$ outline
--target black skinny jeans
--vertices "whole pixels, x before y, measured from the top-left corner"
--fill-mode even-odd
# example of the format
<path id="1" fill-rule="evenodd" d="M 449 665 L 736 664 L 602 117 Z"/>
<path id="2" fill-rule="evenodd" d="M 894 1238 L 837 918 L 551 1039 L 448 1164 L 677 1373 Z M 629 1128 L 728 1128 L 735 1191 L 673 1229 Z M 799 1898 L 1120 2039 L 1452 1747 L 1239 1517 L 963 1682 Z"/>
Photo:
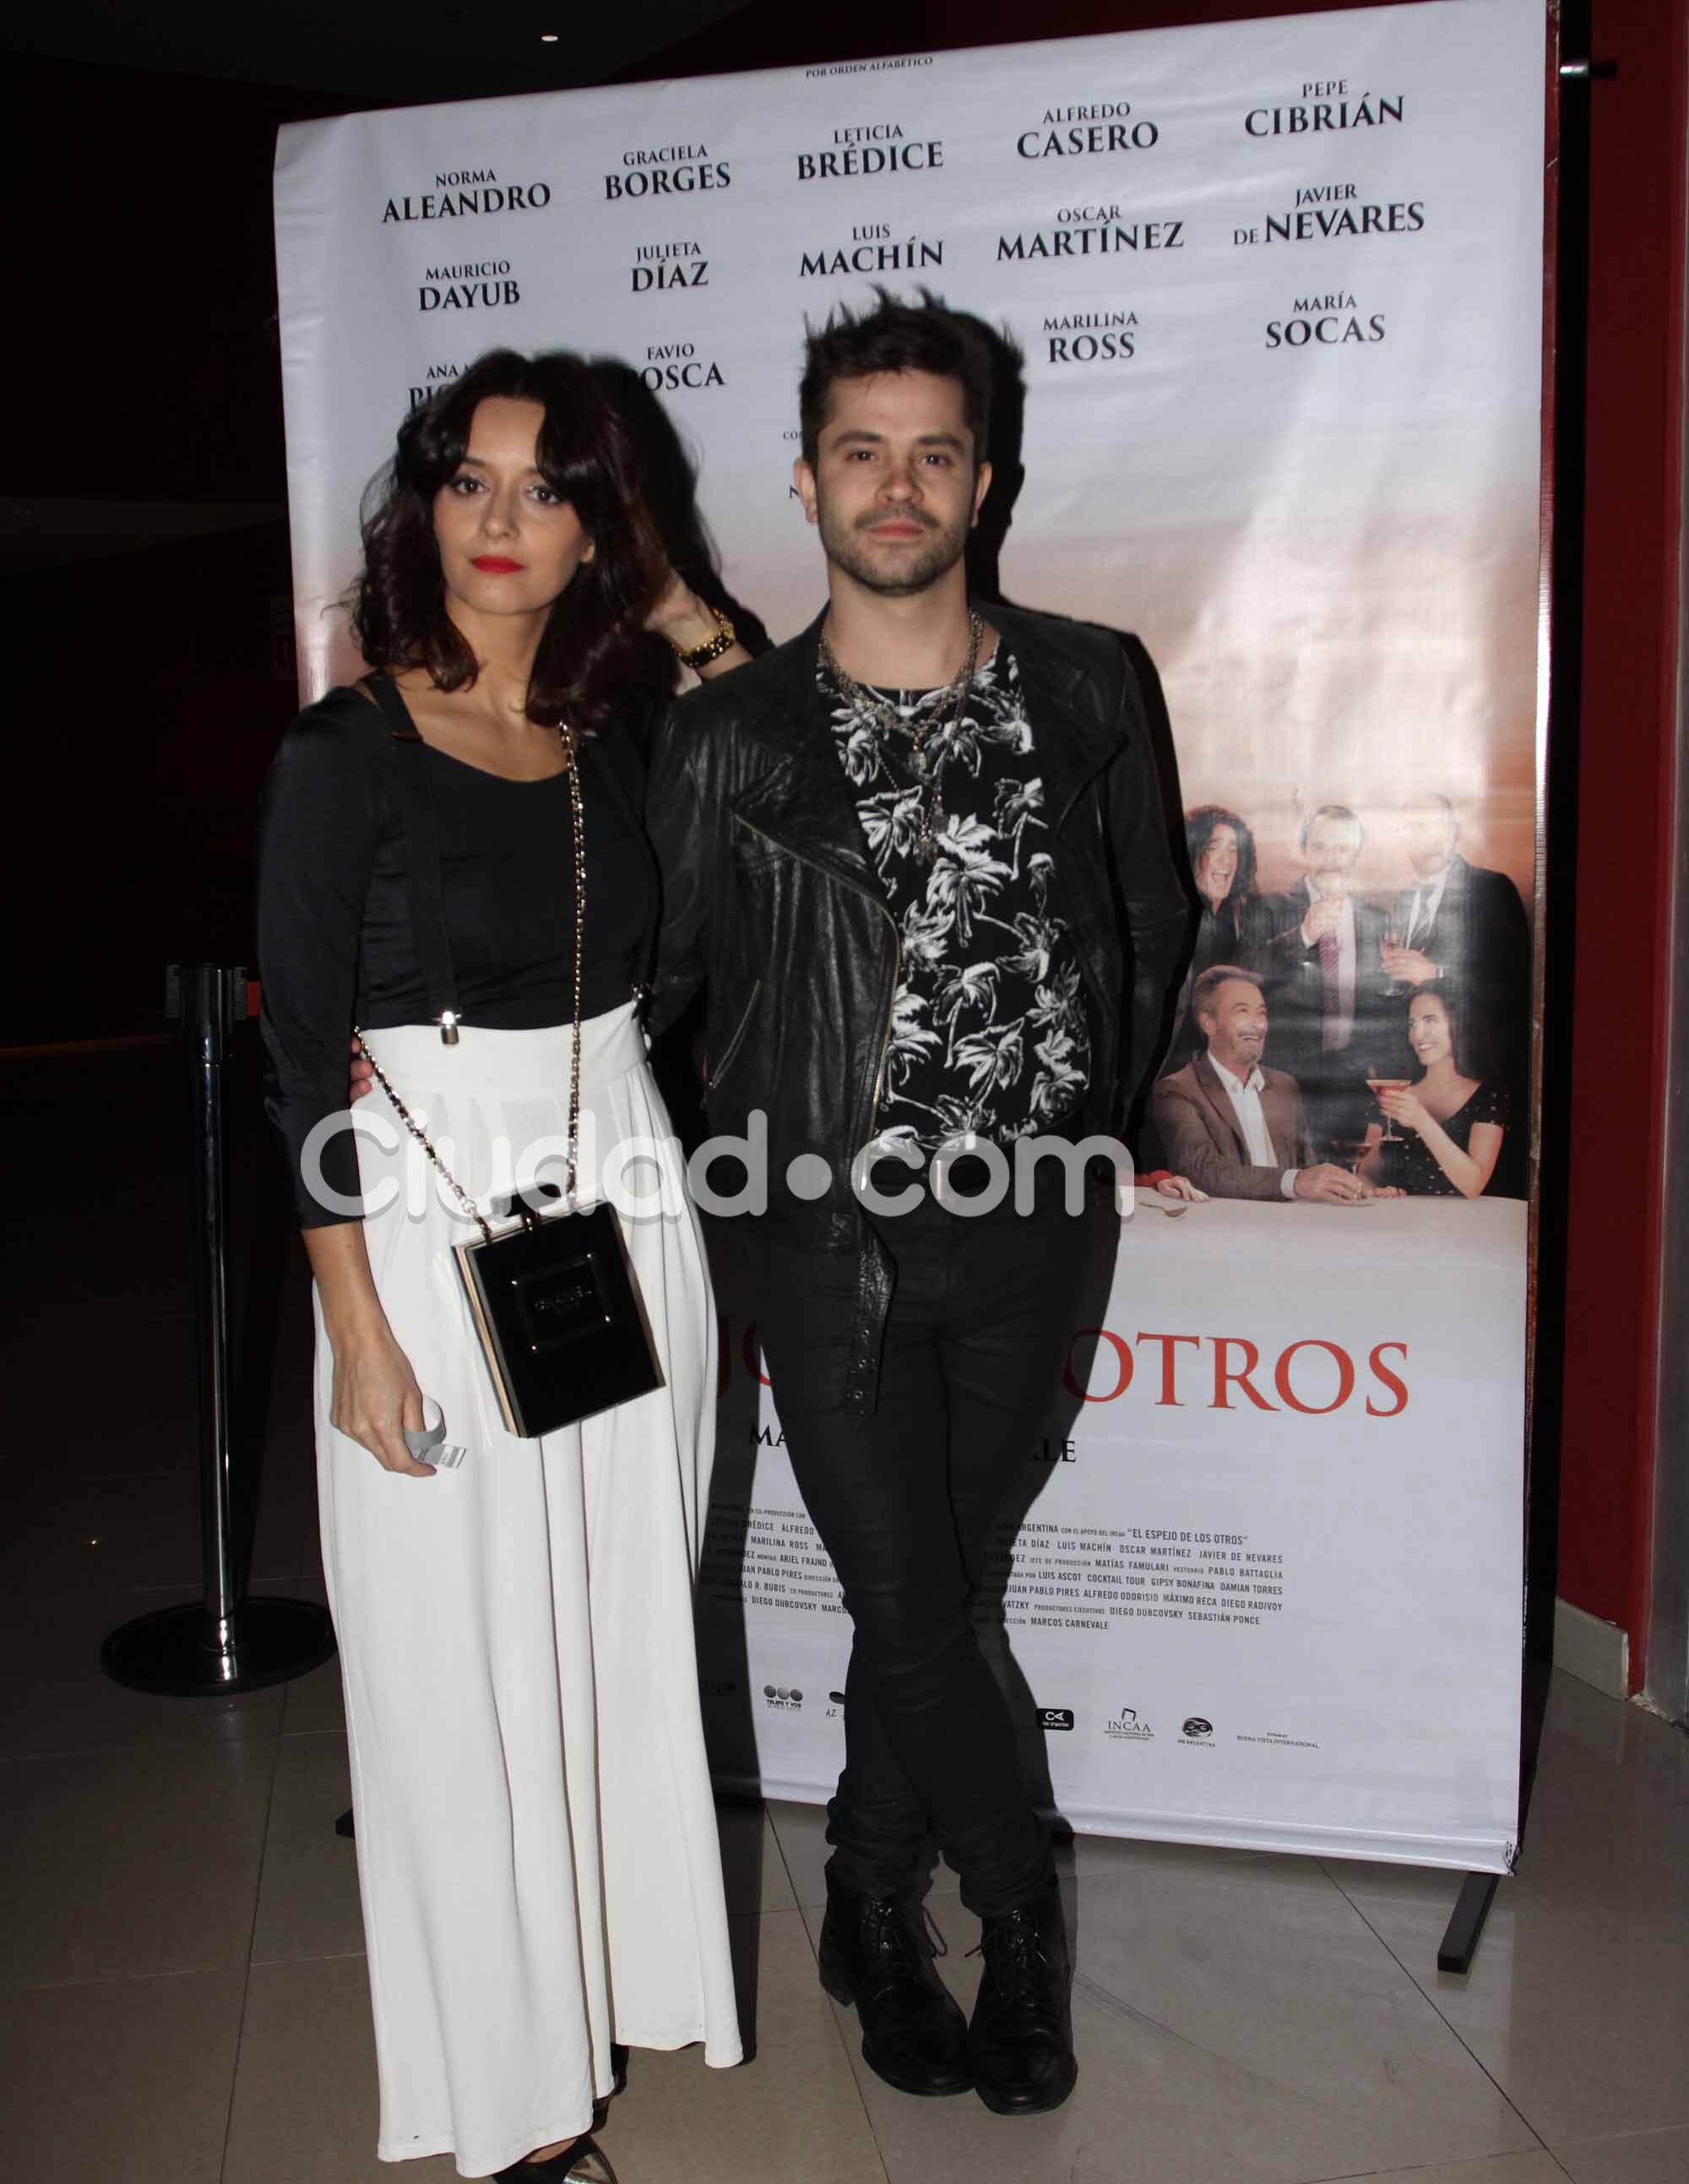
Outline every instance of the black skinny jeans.
<path id="1" fill-rule="evenodd" d="M 811 1390 L 837 1384 L 826 1362 L 848 1340 L 854 1304 L 855 1261 L 752 1250 L 750 1266 L 758 1329 L 798 1487 L 839 1577 L 855 1632 L 845 1693 L 846 1763 L 828 1813 L 833 1880 L 878 1896 L 911 1887 L 928 1828 L 961 1878 L 963 1903 L 978 1916 L 1004 1911 L 1034 1897 L 1053 1871 L 1046 1830 L 1028 1805 L 1010 1710 L 978 1646 L 971 1609 L 995 1520 L 1051 1409 L 1090 1262 L 1090 1216 L 1065 1212 L 1059 1188 L 1041 1188 L 1036 1209 L 961 1217 L 925 1198 L 919 1209 L 879 1224 L 897 1272 L 874 1417 L 811 1406 Z"/>

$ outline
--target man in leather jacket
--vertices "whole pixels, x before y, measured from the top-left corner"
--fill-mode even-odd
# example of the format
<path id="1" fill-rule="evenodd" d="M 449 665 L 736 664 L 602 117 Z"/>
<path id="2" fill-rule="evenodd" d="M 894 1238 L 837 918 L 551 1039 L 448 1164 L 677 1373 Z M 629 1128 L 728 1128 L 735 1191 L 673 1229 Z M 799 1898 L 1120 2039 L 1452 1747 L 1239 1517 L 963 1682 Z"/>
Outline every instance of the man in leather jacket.
<path id="1" fill-rule="evenodd" d="M 677 702 L 656 738 L 647 810 L 666 898 L 651 1021 L 660 1029 L 706 983 L 707 1113 L 712 1134 L 766 1134 L 766 1207 L 745 1220 L 749 1292 L 798 1485 L 839 1573 L 856 1629 L 845 1705 L 846 1765 L 833 1802 L 821 1976 L 838 2000 L 856 2003 L 870 2066 L 912 2093 L 977 2092 L 1000 2113 L 1056 2107 L 1073 2086 L 1067 1945 L 1048 1841 L 1019 1776 L 1012 1719 L 974 1638 L 970 1602 L 995 1517 L 1052 1403 L 1091 1254 L 1089 1209 L 1050 1159 L 1012 1202 L 963 1211 L 920 1178 L 935 1149 L 962 1147 L 951 1184 L 993 1178 L 993 1150 L 1117 1132 L 1147 1067 L 1189 911 L 1169 855 L 1140 692 L 1118 639 L 1098 628 L 968 601 L 962 554 L 986 488 L 990 354 L 977 329 L 934 304 L 908 307 L 885 295 L 868 315 L 837 314 L 810 339 L 795 484 L 827 556 L 828 608 L 800 637 Z M 919 1852 L 930 1827 L 982 1921 L 984 1972 L 970 2026 L 933 1970 L 914 1906 Z"/>

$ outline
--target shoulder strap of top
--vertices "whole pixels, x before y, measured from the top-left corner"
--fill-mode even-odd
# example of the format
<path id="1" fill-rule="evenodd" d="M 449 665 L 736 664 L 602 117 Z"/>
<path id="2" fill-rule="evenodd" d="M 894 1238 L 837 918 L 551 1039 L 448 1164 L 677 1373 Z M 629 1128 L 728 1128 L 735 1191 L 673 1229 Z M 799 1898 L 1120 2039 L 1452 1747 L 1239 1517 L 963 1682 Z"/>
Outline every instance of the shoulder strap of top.
<path id="1" fill-rule="evenodd" d="M 444 916 L 437 814 L 426 761 L 426 747 L 391 677 L 375 671 L 363 683 L 388 722 L 396 800 L 404 833 L 413 934 L 429 1017 L 440 1024 L 443 1040 L 450 1045 L 457 1042 L 457 987 Z"/>

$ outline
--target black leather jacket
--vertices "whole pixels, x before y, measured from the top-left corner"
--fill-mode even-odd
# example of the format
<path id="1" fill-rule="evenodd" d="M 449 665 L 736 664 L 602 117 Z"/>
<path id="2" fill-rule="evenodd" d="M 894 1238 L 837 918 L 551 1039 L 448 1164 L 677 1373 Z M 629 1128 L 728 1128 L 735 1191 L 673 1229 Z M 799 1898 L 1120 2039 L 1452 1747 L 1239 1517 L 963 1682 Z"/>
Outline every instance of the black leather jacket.
<path id="1" fill-rule="evenodd" d="M 758 1240 L 781 1251 L 857 1254 L 856 1333 L 838 1399 L 858 1412 L 873 1408 L 891 1262 L 850 1188 L 850 1163 L 874 1135 L 900 955 L 900 939 L 869 856 L 815 676 L 821 617 L 800 637 L 671 705 L 657 732 L 646 811 L 665 890 L 650 1022 L 661 1030 L 707 980 L 706 1098 L 711 1133 L 744 1134 L 755 1110 L 767 1117 L 768 1210 L 753 1222 Z M 1116 1134 L 1151 1058 L 1165 994 L 1186 928 L 1190 908 L 1171 860 L 1140 695 L 1118 638 L 1100 628 L 992 605 L 986 611 L 1017 657 L 1051 820 L 1056 898 L 1075 936 L 1090 1000 L 1093 1069 L 1084 1128 Z M 832 1169 L 827 1193 L 805 1202 L 784 1190 L 787 1164 L 800 1152 L 820 1152 Z"/>

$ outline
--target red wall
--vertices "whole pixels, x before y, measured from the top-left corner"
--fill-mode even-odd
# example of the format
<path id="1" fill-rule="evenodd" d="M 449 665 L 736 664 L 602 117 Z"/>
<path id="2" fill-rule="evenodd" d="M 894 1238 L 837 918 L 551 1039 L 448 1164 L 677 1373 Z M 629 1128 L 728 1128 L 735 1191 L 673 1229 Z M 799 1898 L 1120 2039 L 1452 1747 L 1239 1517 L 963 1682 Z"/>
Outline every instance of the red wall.
<path id="1" fill-rule="evenodd" d="M 1582 731 L 1577 835 L 1578 924 L 1574 972 L 1572 1142 L 1569 1201 L 1559 1591 L 1564 1598 L 1630 1633 L 1633 1690 L 1642 1681 L 1653 1470 L 1663 1084 L 1662 1030 L 1668 958 L 1674 696 L 1677 656 L 1683 287 L 1685 100 L 1689 5 L 1680 0 L 1597 0 L 1594 52 L 1619 64 L 1617 77 L 1592 85 L 1591 245 Z"/>

